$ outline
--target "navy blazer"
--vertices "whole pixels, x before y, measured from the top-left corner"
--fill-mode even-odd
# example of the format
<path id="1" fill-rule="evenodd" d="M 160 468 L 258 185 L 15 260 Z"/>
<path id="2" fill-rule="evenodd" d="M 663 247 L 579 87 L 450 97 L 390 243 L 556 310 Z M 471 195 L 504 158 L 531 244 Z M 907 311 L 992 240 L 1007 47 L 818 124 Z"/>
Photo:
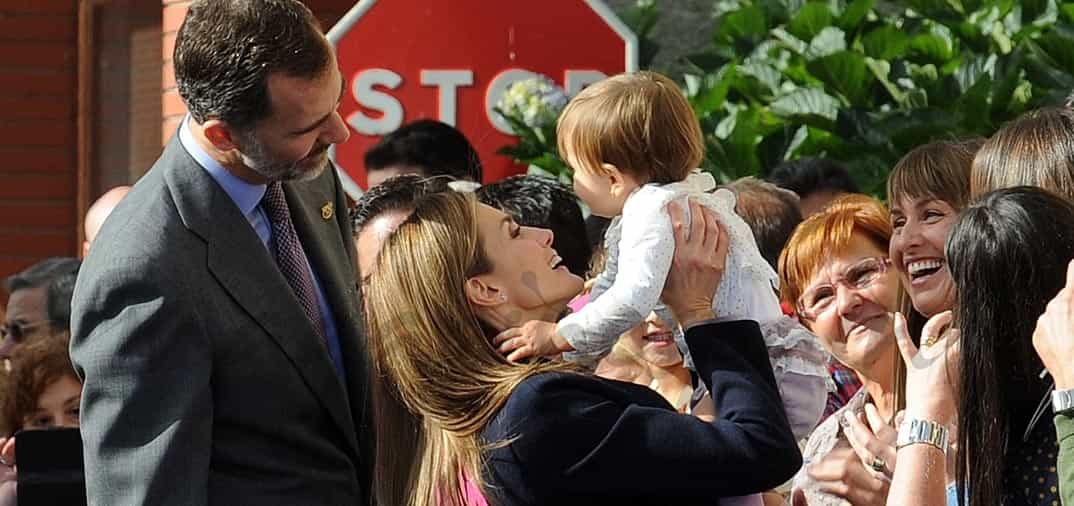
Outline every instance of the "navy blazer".
<path id="1" fill-rule="evenodd" d="M 801 456 L 785 414 L 759 328 L 752 320 L 702 324 L 686 331 L 686 339 L 698 370 L 716 404 L 720 416 L 712 424 L 675 411 L 659 394 L 644 386 L 578 374 L 548 373 L 533 376 L 518 386 L 482 436 L 484 443 L 510 442 L 487 452 L 486 474 L 490 503 L 500 506 L 519 505 L 606 504 L 713 505 L 720 497 L 745 495 L 771 489 L 791 478 L 801 465 Z"/>

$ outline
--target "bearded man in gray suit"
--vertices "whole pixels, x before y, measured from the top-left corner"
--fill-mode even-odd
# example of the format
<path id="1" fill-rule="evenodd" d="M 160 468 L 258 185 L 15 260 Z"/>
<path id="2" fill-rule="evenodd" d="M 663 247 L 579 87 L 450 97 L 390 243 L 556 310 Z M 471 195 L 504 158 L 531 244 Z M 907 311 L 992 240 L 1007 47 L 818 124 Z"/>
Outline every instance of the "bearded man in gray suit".
<path id="1" fill-rule="evenodd" d="M 346 141 L 350 132 L 336 110 L 345 87 L 332 49 L 310 11 L 297 0 L 198 0 L 192 4 L 176 39 L 174 62 L 179 92 L 190 112 L 156 163 L 108 218 L 78 277 L 73 306 L 72 358 L 83 380 L 82 427 L 89 503 L 98 505 L 171 504 L 343 505 L 369 504 L 372 442 L 365 347 L 360 328 L 353 245 L 340 180 L 325 155 L 329 146 Z"/>

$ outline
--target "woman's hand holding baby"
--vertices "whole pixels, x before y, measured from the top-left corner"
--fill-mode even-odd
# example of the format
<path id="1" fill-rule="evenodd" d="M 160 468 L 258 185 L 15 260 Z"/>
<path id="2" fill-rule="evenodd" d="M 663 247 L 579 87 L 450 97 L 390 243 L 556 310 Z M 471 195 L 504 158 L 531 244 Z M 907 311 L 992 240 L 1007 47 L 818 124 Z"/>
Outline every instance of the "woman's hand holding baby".
<path id="1" fill-rule="evenodd" d="M 667 206 L 675 236 L 675 252 L 666 280 L 661 299 L 669 308 L 680 325 L 685 327 L 695 322 L 713 318 L 712 302 L 725 270 L 729 243 L 727 230 L 713 212 L 691 199 L 689 204 L 690 226 L 686 227 L 682 207 L 673 201 Z"/>

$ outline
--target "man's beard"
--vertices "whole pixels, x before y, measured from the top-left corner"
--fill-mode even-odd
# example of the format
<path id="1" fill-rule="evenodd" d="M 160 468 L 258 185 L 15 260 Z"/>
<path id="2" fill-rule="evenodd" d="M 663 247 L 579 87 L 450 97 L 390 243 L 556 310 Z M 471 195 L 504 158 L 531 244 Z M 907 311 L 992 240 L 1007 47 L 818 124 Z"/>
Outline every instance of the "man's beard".
<path id="1" fill-rule="evenodd" d="M 240 154 L 243 163 L 259 175 L 270 181 L 309 181 L 319 176 L 327 165 L 327 151 L 330 145 L 316 144 L 306 157 L 296 161 L 283 161 L 273 158 L 264 144 L 260 142 L 252 135 L 247 136 L 243 135 L 243 150 Z"/>

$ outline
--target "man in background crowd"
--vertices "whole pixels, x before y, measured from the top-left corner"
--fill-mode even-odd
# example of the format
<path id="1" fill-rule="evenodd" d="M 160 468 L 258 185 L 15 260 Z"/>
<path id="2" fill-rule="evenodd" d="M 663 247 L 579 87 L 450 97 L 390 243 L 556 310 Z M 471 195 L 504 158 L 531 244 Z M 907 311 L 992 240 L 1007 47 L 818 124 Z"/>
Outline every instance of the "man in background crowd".
<path id="1" fill-rule="evenodd" d="M 736 194 L 736 211 L 750 227 L 762 255 L 774 270 L 778 270 L 778 257 L 797 226 L 802 220 L 802 213 L 799 207 L 799 197 L 793 192 L 753 177 L 745 177 L 729 183 L 726 187 Z"/>
<path id="2" fill-rule="evenodd" d="M 364 163 L 368 176 L 368 188 L 372 188 L 392 177 L 405 174 L 416 174 L 427 177 L 436 176 L 449 176 L 456 180 L 480 184 L 483 176 L 481 162 L 474 148 L 461 132 L 448 124 L 433 120 L 424 119 L 412 122 L 386 135 L 364 155 Z"/>
<path id="3" fill-rule="evenodd" d="M 356 203 L 350 214 L 358 259 L 359 282 L 369 275 L 374 265 L 383 242 L 411 213 L 419 201 L 428 195 L 444 191 L 450 191 L 447 178 L 428 178 L 414 174 L 406 174 L 391 178 L 365 192 Z"/>
<path id="4" fill-rule="evenodd" d="M 82 258 L 86 257 L 92 244 L 105 220 L 111 213 L 119 202 L 126 196 L 131 187 L 125 185 L 112 188 L 94 202 L 89 208 L 86 213 L 84 221 L 84 240 L 82 248 Z"/>
<path id="5" fill-rule="evenodd" d="M 861 192 L 858 186 L 844 166 L 833 160 L 818 158 L 804 158 L 784 162 L 772 169 L 766 179 L 781 187 L 795 192 L 801 199 L 799 204 L 802 216 L 806 218 L 823 209 L 832 201 L 844 194 Z"/>
<path id="6" fill-rule="evenodd" d="M 78 259 L 66 257 L 56 257 L 46 259 L 6 279 L 4 285 L 9 297 L 7 305 L 5 319 L 0 327 L 0 358 L 9 358 L 14 350 L 24 343 L 26 337 L 32 335 L 33 331 L 52 326 L 57 330 L 67 330 L 50 324 L 49 301 L 50 286 L 56 278 L 67 277 L 73 281 L 73 277 L 77 275 L 80 263 Z M 62 294 L 58 293 L 53 296 L 53 304 L 58 311 L 63 309 Z M 66 305 L 70 305 L 70 298 L 68 294 Z"/>

